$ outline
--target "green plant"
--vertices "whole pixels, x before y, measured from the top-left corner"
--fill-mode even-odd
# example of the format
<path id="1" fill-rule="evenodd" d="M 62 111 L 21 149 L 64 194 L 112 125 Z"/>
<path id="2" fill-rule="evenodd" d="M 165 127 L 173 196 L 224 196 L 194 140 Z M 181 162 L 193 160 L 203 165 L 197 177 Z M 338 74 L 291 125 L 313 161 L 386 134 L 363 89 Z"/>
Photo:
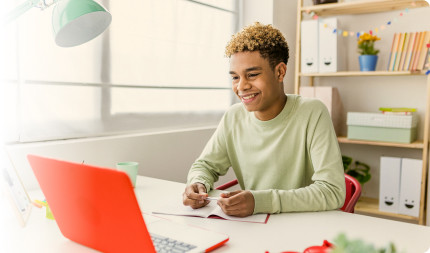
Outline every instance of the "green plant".
<path id="1" fill-rule="evenodd" d="M 374 247 L 374 245 L 366 243 L 366 242 L 357 239 L 353 240 L 348 239 L 345 234 L 342 233 L 337 236 L 334 240 L 334 249 L 329 253 L 394 253 L 398 252 L 394 244 L 390 242 L 386 247 L 380 248 L 378 249 Z"/>
<path id="2" fill-rule="evenodd" d="M 342 156 L 343 165 L 344 169 L 344 173 L 349 175 L 357 179 L 358 182 L 362 185 L 367 182 L 371 179 L 370 168 L 371 167 L 366 164 L 358 161 L 354 161 L 354 163 L 352 158 L 347 156 Z"/>
<path id="3" fill-rule="evenodd" d="M 374 46 L 375 41 L 380 40 L 380 38 L 375 35 L 372 35 L 367 33 L 363 33 L 363 34 L 359 36 L 358 43 L 358 50 L 359 54 L 364 55 L 377 55 L 379 52 L 379 50 L 375 49 Z"/>

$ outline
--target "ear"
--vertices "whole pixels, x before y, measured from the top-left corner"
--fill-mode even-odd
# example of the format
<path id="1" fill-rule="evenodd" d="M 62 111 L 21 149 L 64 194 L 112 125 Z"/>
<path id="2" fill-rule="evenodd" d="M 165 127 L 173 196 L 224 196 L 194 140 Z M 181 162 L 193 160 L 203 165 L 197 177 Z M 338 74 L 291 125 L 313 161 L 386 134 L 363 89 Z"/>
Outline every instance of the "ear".
<path id="1" fill-rule="evenodd" d="M 275 68 L 275 73 L 277 78 L 279 82 L 283 82 L 283 80 L 286 74 L 287 67 L 285 63 L 284 62 L 280 62 Z"/>

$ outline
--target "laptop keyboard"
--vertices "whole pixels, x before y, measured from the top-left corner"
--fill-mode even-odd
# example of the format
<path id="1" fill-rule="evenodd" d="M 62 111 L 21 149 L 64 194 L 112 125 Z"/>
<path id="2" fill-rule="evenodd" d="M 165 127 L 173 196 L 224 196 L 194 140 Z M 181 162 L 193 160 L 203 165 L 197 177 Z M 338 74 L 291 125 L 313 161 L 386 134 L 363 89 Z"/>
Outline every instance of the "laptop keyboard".
<path id="1" fill-rule="evenodd" d="M 179 241 L 166 237 L 150 233 L 155 249 L 158 253 L 178 253 L 187 252 L 195 248 L 197 247 L 193 245 L 192 245 Z"/>

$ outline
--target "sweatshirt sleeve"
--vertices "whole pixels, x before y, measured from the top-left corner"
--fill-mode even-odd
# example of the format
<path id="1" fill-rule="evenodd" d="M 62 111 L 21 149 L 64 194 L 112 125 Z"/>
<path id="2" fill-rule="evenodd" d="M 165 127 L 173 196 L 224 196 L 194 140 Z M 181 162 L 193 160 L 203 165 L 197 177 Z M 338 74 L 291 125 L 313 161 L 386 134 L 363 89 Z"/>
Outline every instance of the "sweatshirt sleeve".
<path id="1" fill-rule="evenodd" d="M 326 108 L 322 108 L 320 115 L 315 119 L 315 128 L 309 127 L 310 131 L 308 134 L 307 147 L 314 170 L 312 177 L 312 183 L 308 186 L 296 189 L 286 190 L 278 190 L 272 189 L 251 191 L 255 200 L 255 204 L 254 213 L 273 213 L 303 211 L 316 211 L 331 210 L 339 208 L 344 204 L 345 194 L 345 180 L 342 159 L 335 132 L 334 131 L 331 119 Z"/>
<path id="2" fill-rule="evenodd" d="M 223 117 L 214 133 L 206 145 L 198 159 L 193 163 L 189 171 L 187 179 L 187 184 L 200 183 L 204 184 L 208 193 L 214 186 L 214 182 L 218 181 L 219 176 L 225 175 L 231 165 L 228 157 L 225 139 L 224 135 L 225 127 L 224 123 L 225 121 L 225 117 Z"/>

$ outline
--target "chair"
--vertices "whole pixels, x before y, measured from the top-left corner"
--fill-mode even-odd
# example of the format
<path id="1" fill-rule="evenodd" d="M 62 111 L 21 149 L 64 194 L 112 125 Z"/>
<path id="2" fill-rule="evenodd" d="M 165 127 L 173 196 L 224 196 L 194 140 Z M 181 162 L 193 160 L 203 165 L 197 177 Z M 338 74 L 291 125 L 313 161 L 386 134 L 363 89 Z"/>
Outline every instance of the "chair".
<path id="1" fill-rule="evenodd" d="M 342 211 L 350 213 L 354 213 L 354 209 L 357 202 L 361 194 L 361 186 L 359 182 L 354 178 L 353 177 L 346 174 L 345 173 L 345 178 L 346 192 L 345 201 L 343 206 L 341 209 Z M 237 184 L 238 184 L 238 180 L 236 179 L 231 181 L 217 187 L 216 189 L 219 190 L 224 190 Z"/>
<path id="2" fill-rule="evenodd" d="M 359 182 L 353 177 L 349 175 L 345 174 L 345 178 L 346 192 L 345 201 L 343 206 L 341 209 L 342 211 L 350 213 L 354 213 L 354 209 L 357 202 L 361 194 L 361 186 Z"/>

